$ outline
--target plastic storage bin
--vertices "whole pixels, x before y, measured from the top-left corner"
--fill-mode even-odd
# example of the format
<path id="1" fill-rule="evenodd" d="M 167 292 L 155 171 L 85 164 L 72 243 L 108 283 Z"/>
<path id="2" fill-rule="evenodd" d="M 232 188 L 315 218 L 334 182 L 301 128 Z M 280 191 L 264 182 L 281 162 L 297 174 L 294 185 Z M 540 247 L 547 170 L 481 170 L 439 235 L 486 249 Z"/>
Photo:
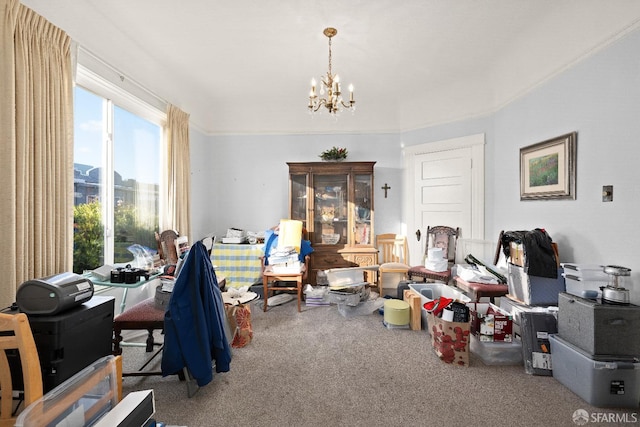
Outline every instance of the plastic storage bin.
<path id="1" fill-rule="evenodd" d="M 582 297 L 589 298 L 601 298 L 601 293 L 600 286 L 608 286 L 609 277 L 604 271 L 602 265 L 577 264 L 569 263 L 562 263 L 561 265 L 564 269 L 565 285 L 565 289 L 568 293 Z"/>
<path id="2" fill-rule="evenodd" d="M 100 358 L 63 382 L 27 407 L 18 417 L 15 423 L 15 427 L 52 427 L 66 425 L 93 425 L 118 404 L 118 377 L 115 357 L 110 355 Z M 78 415 L 84 423 L 78 424 Z"/>
<path id="3" fill-rule="evenodd" d="M 522 344 L 520 340 L 515 339 L 511 342 L 501 342 L 497 341 L 491 342 L 481 342 L 476 336 L 472 335 L 470 341 L 470 351 L 478 356 L 485 365 L 523 365 L 522 350 Z"/>
<path id="4" fill-rule="evenodd" d="M 578 277 L 584 280 L 591 281 L 604 282 L 608 282 L 609 278 L 608 274 L 604 273 L 604 267 L 601 265 L 579 264 L 571 263 L 561 263 L 565 273 L 570 274 L 575 277 Z"/>
<path id="5" fill-rule="evenodd" d="M 424 304 L 438 298 L 443 297 L 455 299 L 465 303 L 471 302 L 471 299 L 461 292 L 445 284 L 437 283 L 410 283 L 408 288 L 421 297 L 421 309 L 422 329 L 426 329 L 428 333 L 429 331 L 427 317 L 427 312 L 424 308 Z"/>
<path id="6" fill-rule="evenodd" d="M 625 358 L 606 360 L 596 360 L 577 347 L 572 345 L 557 335 L 549 335 L 551 345 L 553 368 L 553 377 L 591 405 L 599 407 L 636 408 L 640 407 L 640 364 L 637 359 Z"/>
<path id="7" fill-rule="evenodd" d="M 508 285 L 509 295 L 513 298 L 527 305 L 536 305 L 541 306 L 558 305 L 558 293 L 565 291 L 565 281 L 562 276 L 563 270 L 558 268 L 557 278 L 551 278 L 527 275 L 523 268 L 510 263 L 508 266 Z"/>

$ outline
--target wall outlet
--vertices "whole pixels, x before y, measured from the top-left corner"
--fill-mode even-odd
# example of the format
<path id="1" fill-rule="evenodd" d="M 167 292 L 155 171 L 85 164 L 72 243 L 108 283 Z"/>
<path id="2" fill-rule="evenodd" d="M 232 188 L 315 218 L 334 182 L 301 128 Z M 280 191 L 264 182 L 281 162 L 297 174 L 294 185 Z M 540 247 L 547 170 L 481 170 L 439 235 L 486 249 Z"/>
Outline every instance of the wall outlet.
<path id="1" fill-rule="evenodd" d="M 613 200 L 613 186 L 611 185 L 604 185 L 602 191 L 602 201 L 605 202 L 612 202 Z"/>

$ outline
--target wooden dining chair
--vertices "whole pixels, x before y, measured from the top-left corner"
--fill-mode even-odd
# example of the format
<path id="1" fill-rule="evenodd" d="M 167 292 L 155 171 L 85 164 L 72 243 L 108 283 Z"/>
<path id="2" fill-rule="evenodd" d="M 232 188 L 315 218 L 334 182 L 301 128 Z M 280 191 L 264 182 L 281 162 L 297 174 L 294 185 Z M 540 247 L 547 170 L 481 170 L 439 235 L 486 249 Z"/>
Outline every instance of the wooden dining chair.
<path id="1" fill-rule="evenodd" d="M 155 235 L 158 247 L 158 253 L 160 257 L 164 264 L 174 265 L 177 264 L 178 258 L 178 253 L 175 242 L 179 235 L 178 231 L 172 230 L 165 230 L 160 233 L 155 232 Z"/>
<path id="2" fill-rule="evenodd" d="M 43 382 L 40 362 L 36 346 L 27 316 L 23 313 L 13 314 L 0 314 L 0 427 L 14 426 L 16 419 L 14 415 L 15 403 L 13 397 L 14 387 L 7 352 L 17 352 L 17 357 L 21 365 L 24 397 L 24 408 L 43 396 Z"/>
<path id="3" fill-rule="evenodd" d="M 447 284 L 451 281 L 451 268 L 455 262 L 457 241 L 460 234 L 460 229 L 447 226 L 434 226 L 427 228 L 425 248 L 425 254 L 423 260 L 423 264 L 418 266 L 413 266 L 408 270 L 407 275 L 411 281 L 415 276 L 421 278 L 425 281 L 435 281 Z M 442 247 L 444 256 L 447 260 L 448 264 L 446 271 L 434 271 L 425 267 L 424 262 L 427 258 L 429 249 L 436 247 Z"/>
<path id="4" fill-rule="evenodd" d="M 48 397 L 56 397 L 67 382 L 72 381 L 73 377 L 62 383 L 45 395 L 43 395 L 43 383 L 41 365 L 36 345 L 27 315 L 23 313 L 11 314 L 0 313 L 0 427 L 13 427 L 22 412 L 31 411 L 30 419 L 34 421 L 28 425 L 48 425 L 67 408 L 66 403 L 75 402 L 95 384 L 95 379 L 101 380 L 101 372 L 91 376 L 91 380 L 73 388 L 73 393 L 65 397 L 64 402 L 57 400 L 55 405 L 46 403 Z M 117 403 L 122 397 L 122 361 L 120 356 L 116 357 L 108 356 L 109 366 L 114 366 L 116 387 L 107 398 Z M 10 361 L 20 364 L 23 385 L 17 389 L 13 381 Z M 24 402 L 14 401 L 13 397 L 14 391 L 22 391 Z M 15 354 L 16 358 L 9 359 L 8 354 Z M 87 412 L 86 416 L 93 416 Z"/>
<path id="5" fill-rule="evenodd" d="M 408 245 L 406 236 L 393 233 L 378 234 L 375 239 L 376 248 L 379 250 L 378 261 L 379 266 L 378 273 L 378 288 L 380 296 L 383 296 L 384 276 L 390 274 L 401 274 L 405 279 L 410 268 L 409 259 Z"/>

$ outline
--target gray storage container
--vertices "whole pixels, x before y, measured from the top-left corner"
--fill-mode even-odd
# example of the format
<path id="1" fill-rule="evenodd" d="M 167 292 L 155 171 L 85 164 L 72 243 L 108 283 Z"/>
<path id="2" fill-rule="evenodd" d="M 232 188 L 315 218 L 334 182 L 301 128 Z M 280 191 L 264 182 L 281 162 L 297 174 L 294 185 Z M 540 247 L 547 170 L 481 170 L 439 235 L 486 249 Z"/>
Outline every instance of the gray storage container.
<path id="1" fill-rule="evenodd" d="M 558 326 L 558 333 L 560 337 L 591 355 L 612 356 L 640 356 L 640 306 L 632 305 L 619 305 L 605 304 L 566 293 L 561 293 L 559 297 Z"/>
<path id="2" fill-rule="evenodd" d="M 556 335 L 549 335 L 551 347 L 553 366 L 553 377 L 591 405 L 598 407 L 620 407 L 636 408 L 640 407 L 640 364 L 637 359 L 627 358 L 621 358 L 606 360 L 597 360 L 592 358 L 582 350 Z"/>
<path id="3" fill-rule="evenodd" d="M 523 268 L 513 264 L 509 264 L 507 280 L 509 295 L 513 298 L 527 305 L 542 306 L 556 306 L 558 303 L 558 293 L 565 291 L 565 282 L 562 275 L 563 270 L 558 268 L 557 278 L 552 278 L 533 276 L 526 273 Z"/>

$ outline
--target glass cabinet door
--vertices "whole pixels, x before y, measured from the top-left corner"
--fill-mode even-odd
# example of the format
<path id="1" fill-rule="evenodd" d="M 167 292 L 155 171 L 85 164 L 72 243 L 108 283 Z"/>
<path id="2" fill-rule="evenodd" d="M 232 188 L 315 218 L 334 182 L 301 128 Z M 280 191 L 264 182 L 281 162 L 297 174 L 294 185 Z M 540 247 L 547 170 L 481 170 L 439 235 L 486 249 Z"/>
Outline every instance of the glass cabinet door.
<path id="1" fill-rule="evenodd" d="M 372 175 L 368 174 L 364 175 L 355 175 L 355 182 L 354 206 L 355 230 L 355 235 L 354 240 L 355 244 L 367 245 L 372 244 L 372 226 L 373 222 L 372 197 Z"/>
<path id="2" fill-rule="evenodd" d="M 307 181 L 308 174 L 301 174 L 297 175 L 291 175 L 290 180 L 291 184 L 290 193 L 290 218 L 294 220 L 299 220 L 303 222 L 303 228 L 309 229 L 307 219 L 308 207 L 308 197 L 307 190 L 308 186 Z"/>
<path id="3" fill-rule="evenodd" d="M 346 174 L 332 175 L 321 175 L 317 174 L 313 176 L 313 189 L 315 205 L 314 214 L 314 230 L 312 244 L 344 245 L 348 243 L 348 219 L 349 215 L 348 208 L 348 180 Z"/>

